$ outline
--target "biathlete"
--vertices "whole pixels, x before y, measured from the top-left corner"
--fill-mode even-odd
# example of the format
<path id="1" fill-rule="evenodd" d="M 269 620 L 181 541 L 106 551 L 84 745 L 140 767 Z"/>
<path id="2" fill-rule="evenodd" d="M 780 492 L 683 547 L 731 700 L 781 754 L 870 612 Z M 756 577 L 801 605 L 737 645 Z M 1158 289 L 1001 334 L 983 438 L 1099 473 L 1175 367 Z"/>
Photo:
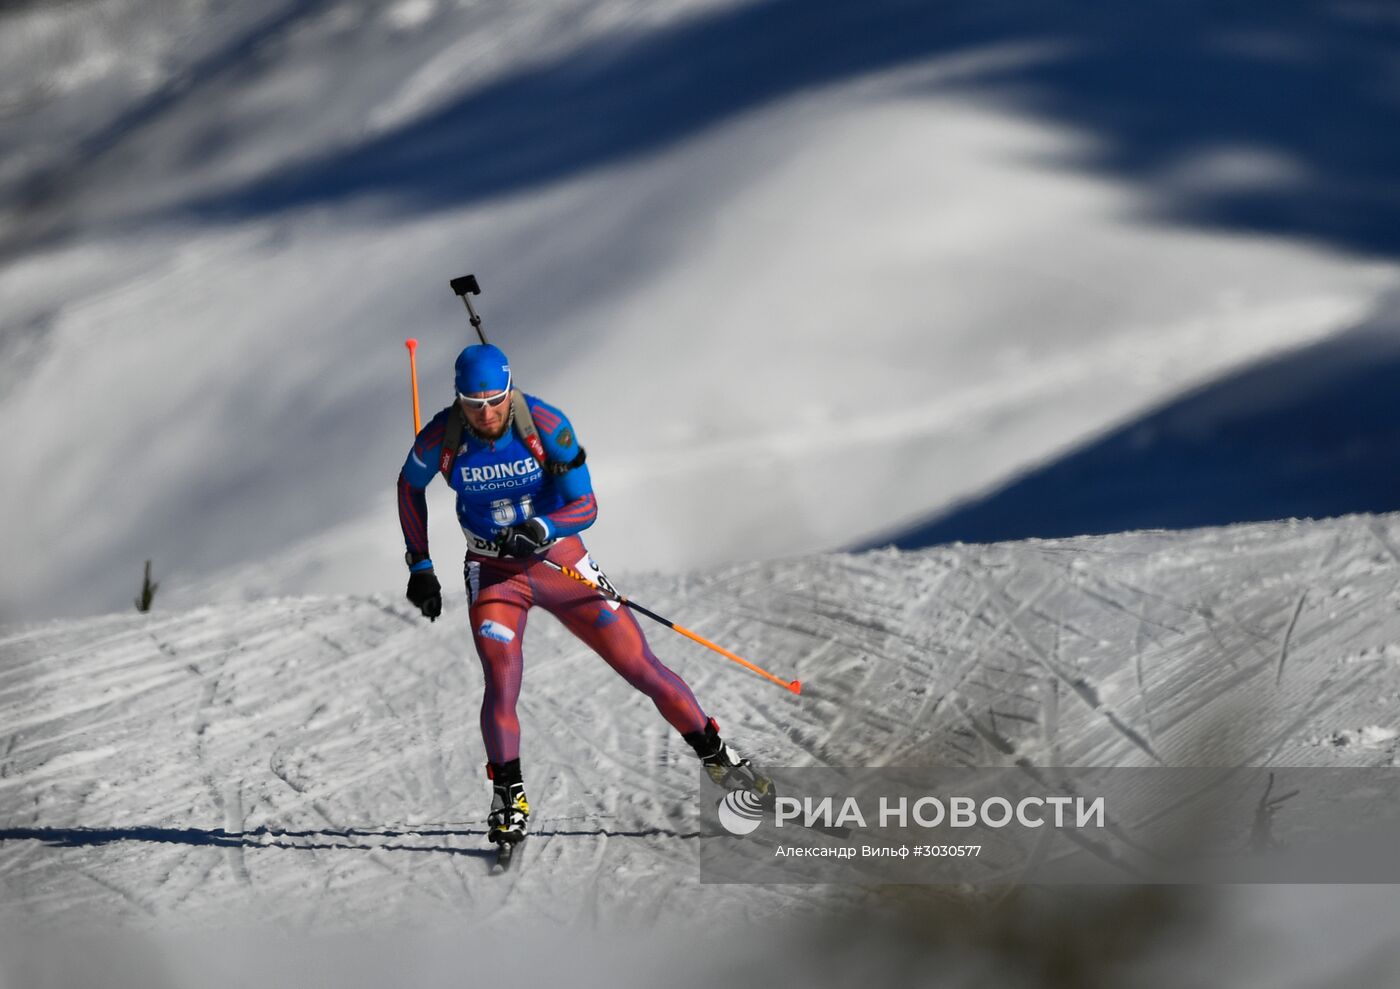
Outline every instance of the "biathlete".
<path id="1" fill-rule="evenodd" d="M 429 555 L 425 487 L 441 472 L 456 495 L 457 516 L 467 540 L 465 579 L 472 635 L 486 680 L 480 721 L 493 791 L 488 826 L 491 842 L 516 842 L 525 836 L 530 811 L 520 765 L 520 728 L 516 710 L 523 668 L 522 641 L 528 611 L 537 605 L 552 614 L 651 701 L 697 754 L 712 779 L 722 787 L 771 795 L 771 783 L 721 739 L 717 723 L 702 710 L 685 681 L 656 658 L 630 609 L 545 564 L 545 560 L 577 570 L 601 587 L 609 586 L 578 535 L 597 519 L 597 507 L 584 452 L 567 418 L 560 410 L 528 394 L 517 397 L 507 355 L 491 344 L 463 349 L 455 364 L 456 402 L 439 412 L 419 433 L 398 477 L 398 511 L 407 549 L 408 599 L 431 621 L 442 613 L 441 587 Z M 528 415 L 517 415 L 521 397 Z"/>

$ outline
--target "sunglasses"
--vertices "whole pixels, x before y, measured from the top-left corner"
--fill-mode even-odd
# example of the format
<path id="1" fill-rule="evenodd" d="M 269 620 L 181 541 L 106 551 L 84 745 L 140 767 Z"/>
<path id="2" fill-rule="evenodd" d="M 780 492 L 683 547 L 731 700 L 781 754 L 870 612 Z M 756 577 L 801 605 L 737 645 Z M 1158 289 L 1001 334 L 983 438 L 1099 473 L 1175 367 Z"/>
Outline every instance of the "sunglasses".
<path id="1" fill-rule="evenodd" d="M 470 408 L 478 409 L 499 407 L 510 396 L 510 387 L 494 395 L 481 398 L 458 394 L 458 399 L 465 405 Z"/>

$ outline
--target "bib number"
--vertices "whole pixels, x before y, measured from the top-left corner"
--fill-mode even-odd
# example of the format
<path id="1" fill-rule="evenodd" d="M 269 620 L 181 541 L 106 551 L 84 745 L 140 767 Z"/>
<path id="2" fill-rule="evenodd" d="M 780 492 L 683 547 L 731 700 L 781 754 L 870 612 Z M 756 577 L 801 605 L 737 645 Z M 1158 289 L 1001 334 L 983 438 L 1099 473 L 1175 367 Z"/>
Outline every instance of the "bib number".
<path id="1" fill-rule="evenodd" d="M 533 507 L 532 498 L 528 495 L 520 497 L 518 504 L 514 499 L 507 498 L 494 500 L 490 506 L 492 520 L 497 526 L 504 527 L 515 525 L 523 522 L 533 516 Z"/>

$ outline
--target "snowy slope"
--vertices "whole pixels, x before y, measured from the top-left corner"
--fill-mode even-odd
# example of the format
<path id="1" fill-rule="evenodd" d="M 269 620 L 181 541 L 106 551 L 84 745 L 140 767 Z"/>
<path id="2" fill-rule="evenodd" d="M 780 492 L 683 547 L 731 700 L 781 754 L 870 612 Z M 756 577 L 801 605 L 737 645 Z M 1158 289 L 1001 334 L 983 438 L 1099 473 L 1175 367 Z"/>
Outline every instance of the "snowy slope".
<path id="1" fill-rule="evenodd" d="M 609 570 L 661 570 L 622 581 L 629 594 L 807 686 L 795 699 L 659 628 L 648 634 L 744 751 L 771 765 L 1110 764 L 1394 765 L 1400 729 L 1400 516 L 846 555 L 825 553 L 959 514 L 992 522 L 1077 479 L 1084 515 L 1055 518 L 1070 531 L 1143 525 L 1128 503 L 1186 464 L 1161 452 L 1239 427 L 1303 502 L 1252 497 L 1226 442 L 1212 471 L 1187 472 L 1180 518 L 1259 518 L 1321 510 L 1309 486 L 1396 453 L 1384 415 L 1354 445 L 1295 453 L 1273 409 L 1326 422 L 1330 395 L 1363 380 L 1383 406 L 1396 351 L 1395 20 L 1384 4 L 1214 5 L 955 5 L 823 0 L 257 0 L 77 0 L 0 10 L 0 557 L 0 985 L 307 986 L 292 956 L 309 947 L 337 986 L 528 981 L 582 985 L 791 984 L 1378 986 L 1400 983 L 1390 888 L 1007 898 L 1002 913 L 894 889 L 700 886 L 692 755 L 646 704 L 543 614 L 531 622 L 522 721 L 537 835 L 518 874 L 485 876 L 478 674 L 459 599 L 431 626 L 405 606 L 390 485 L 410 439 L 402 338 L 419 336 L 427 408 L 447 400 L 446 367 L 468 336 L 446 279 L 474 269 L 487 287 L 481 308 L 530 389 L 568 409 L 588 447 L 603 510 L 589 543 Z M 44 933 L 116 929 L 153 939 L 138 953 L 44 947 Z M 154 615 L 102 614 L 127 607 L 148 556 L 163 582 Z M 430 494 L 438 554 L 459 552 L 447 498 Z"/>
<path id="2" fill-rule="evenodd" d="M 394 597 L 314 597 L 9 627 L 0 642 L 0 925 L 13 930 L 118 926 L 164 934 L 273 924 L 304 933 L 442 923 L 483 931 L 514 923 L 673 935 L 701 926 L 717 932 L 744 920 L 766 925 L 852 908 L 884 894 L 852 888 L 698 886 L 696 776 L 691 755 L 644 701 L 544 614 L 531 621 L 522 707 L 523 757 L 538 829 L 523 868 L 503 878 L 488 877 L 482 834 L 486 793 L 476 716 L 481 683 L 456 601 L 440 623 L 426 624 Z M 1395 698 L 1400 695 L 1400 515 L 857 555 L 832 555 L 623 582 L 629 594 L 805 684 L 797 699 L 659 629 L 650 638 L 741 746 L 770 766 L 1003 764 L 1014 755 L 1044 765 L 1394 765 L 1397 749 Z M 1277 895 L 1237 893 L 1222 933 L 1195 932 L 1197 952 L 1219 952 L 1247 972 L 1286 972 L 1291 921 Z M 1395 916 L 1395 897 L 1357 890 L 1349 902 L 1370 904 L 1345 936 L 1373 946 Z M 1249 928 L 1277 949 L 1263 959 L 1230 955 L 1230 937 Z"/>
<path id="3" fill-rule="evenodd" d="M 396 592 L 401 570 L 390 485 L 409 438 L 403 337 L 419 336 L 428 407 L 446 402 L 446 367 L 468 336 L 446 279 L 472 268 L 482 277 L 488 330 L 510 350 L 528 387 L 569 410 L 591 454 L 603 511 L 592 544 L 607 565 L 684 572 L 695 567 L 842 548 L 943 511 L 1218 376 L 1364 324 L 1397 280 L 1392 261 L 1307 217 L 1386 217 L 1370 176 L 1389 152 L 1380 129 L 1389 52 L 1356 11 L 1343 15 L 1348 71 L 1292 59 L 1241 23 L 1200 43 L 1166 12 L 1145 27 L 1162 38 L 1094 98 L 1137 100 L 1158 144 L 1140 171 L 1105 168 L 1123 113 L 1075 89 L 1117 40 L 1134 49 L 1108 6 L 1067 19 L 1042 5 L 942 11 L 938 5 L 594 0 L 563 3 L 287 0 L 231 6 L 187 3 L 32 5 L 3 13 L 4 238 L 0 250 L 0 458 L 7 466 L 0 614 L 10 619 L 96 613 L 126 606 L 147 557 L 155 557 L 164 602 L 178 606 L 280 594 Z M 1206 51 L 1218 71 L 1302 73 L 1355 112 L 1335 117 L 1336 161 L 1309 162 L 1310 139 L 1263 112 L 1269 86 L 1235 88 L 1207 114 L 1198 95 L 1162 93 L 1152 80 Z M 446 502 L 433 500 L 435 544 L 457 546 Z M 1275 121 L 1276 134 L 1233 134 L 1259 119 Z M 1286 39 L 1313 36 L 1306 18 L 1285 24 Z"/>

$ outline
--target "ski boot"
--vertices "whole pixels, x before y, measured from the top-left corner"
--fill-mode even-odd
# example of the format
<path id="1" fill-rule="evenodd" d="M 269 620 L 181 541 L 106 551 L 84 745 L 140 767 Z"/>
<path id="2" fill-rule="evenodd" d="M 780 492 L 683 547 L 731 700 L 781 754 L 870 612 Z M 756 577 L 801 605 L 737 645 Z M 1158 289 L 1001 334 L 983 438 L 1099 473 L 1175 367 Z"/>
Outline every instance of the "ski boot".
<path id="1" fill-rule="evenodd" d="M 525 794 L 518 758 L 503 764 L 487 763 L 487 774 L 493 784 L 493 796 L 488 819 L 488 840 L 497 844 L 515 844 L 525 839 L 530 809 Z"/>
<path id="2" fill-rule="evenodd" d="M 770 805 L 776 800 L 777 794 L 773 781 L 756 770 L 748 760 L 741 757 L 721 739 L 717 722 L 711 717 L 703 731 L 688 733 L 682 736 L 700 758 L 710 778 L 720 787 L 728 791 L 745 791 L 753 793 L 766 805 Z"/>

